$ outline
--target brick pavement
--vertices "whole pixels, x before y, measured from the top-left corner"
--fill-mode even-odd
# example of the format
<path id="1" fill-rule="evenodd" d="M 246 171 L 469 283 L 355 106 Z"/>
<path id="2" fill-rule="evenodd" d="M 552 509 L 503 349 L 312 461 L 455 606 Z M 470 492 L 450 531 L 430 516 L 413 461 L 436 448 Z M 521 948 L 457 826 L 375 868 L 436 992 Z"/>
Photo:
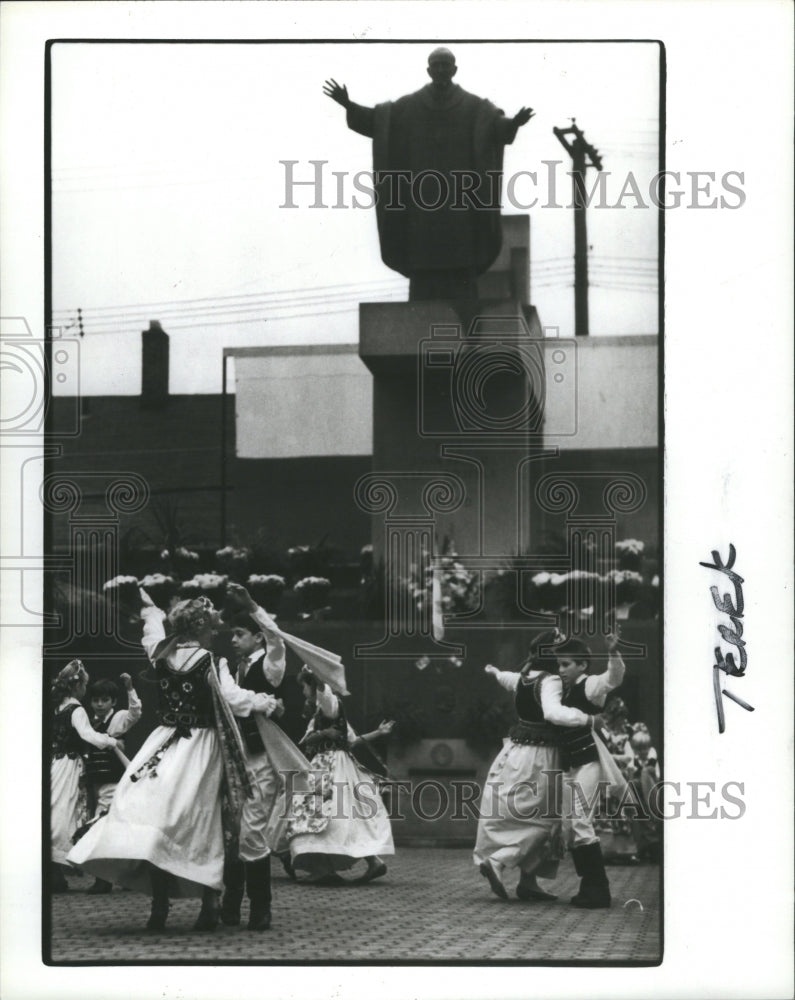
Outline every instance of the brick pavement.
<path id="1" fill-rule="evenodd" d="M 659 869 L 655 866 L 609 867 L 614 903 L 610 910 L 582 911 L 567 904 L 578 882 L 569 858 L 563 863 L 555 887 L 561 898 L 553 903 L 504 902 L 494 895 L 475 867 L 468 849 L 400 847 L 388 863 L 389 873 L 379 881 L 359 886 L 317 887 L 292 883 L 274 863 L 274 919 L 271 931 L 255 934 L 245 929 L 246 903 L 241 928 L 220 927 L 213 933 L 197 933 L 190 929 L 200 906 L 198 900 L 173 901 L 166 932 L 152 935 L 144 930 L 149 908 L 149 897 L 116 889 L 108 896 L 88 896 L 84 891 L 92 880 L 70 874 L 71 892 L 52 897 L 52 961 L 93 963 L 154 962 L 321 962 L 535 962 L 657 962 L 660 958 L 660 912 Z M 642 910 L 634 903 L 623 905 L 632 898 L 641 901 Z"/>

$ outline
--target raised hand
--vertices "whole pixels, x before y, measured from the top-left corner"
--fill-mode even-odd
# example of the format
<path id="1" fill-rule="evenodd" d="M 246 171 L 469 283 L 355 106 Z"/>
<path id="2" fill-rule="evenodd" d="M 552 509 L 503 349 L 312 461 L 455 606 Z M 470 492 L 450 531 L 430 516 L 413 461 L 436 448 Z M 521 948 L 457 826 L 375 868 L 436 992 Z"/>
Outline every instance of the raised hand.
<path id="1" fill-rule="evenodd" d="M 257 605 L 245 587 L 239 583 L 229 582 L 227 585 L 227 594 L 231 596 L 241 607 L 248 611 L 256 610 Z"/>
<path id="2" fill-rule="evenodd" d="M 490 664 L 484 667 L 484 673 L 495 676 L 499 673 L 498 668 Z"/>
<path id="3" fill-rule="evenodd" d="M 394 720 L 383 720 L 377 728 L 377 733 L 381 736 L 390 735 L 396 724 Z"/>
<path id="4" fill-rule="evenodd" d="M 142 606 L 145 607 L 155 607 L 154 603 L 147 593 L 143 588 L 139 587 L 139 594 Z"/>
<path id="5" fill-rule="evenodd" d="M 532 108 L 525 107 L 523 106 L 516 114 L 513 119 L 514 124 L 518 127 L 525 125 L 531 118 L 535 116 L 535 113 Z"/>
<path id="6" fill-rule="evenodd" d="M 605 638 L 605 644 L 609 653 L 615 652 L 620 642 L 620 627 L 617 626 L 616 631 L 608 634 Z"/>
<path id="7" fill-rule="evenodd" d="M 347 86 L 339 84 L 332 78 L 324 82 L 323 93 L 342 106 L 347 109 L 351 102 L 348 95 Z"/>
<path id="8" fill-rule="evenodd" d="M 124 685 L 127 690 L 131 690 L 133 686 L 132 681 L 130 674 L 126 673 L 122 673 L 119 678 Z"/>

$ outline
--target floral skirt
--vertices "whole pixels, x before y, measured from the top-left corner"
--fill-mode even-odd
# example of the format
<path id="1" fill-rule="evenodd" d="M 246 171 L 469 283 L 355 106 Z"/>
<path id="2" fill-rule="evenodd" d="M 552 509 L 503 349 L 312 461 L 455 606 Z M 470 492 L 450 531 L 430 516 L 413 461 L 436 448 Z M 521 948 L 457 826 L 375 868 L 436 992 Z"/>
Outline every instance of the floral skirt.
<path id="1" fill-rule="evenodd" d="M 309 872 L 313 877 L 348 870 L 359 860 L 366 857 L 395 853 L 389 818 L 374 776 L 360 768 L 350 754 L 343 750 L 329 750 L 317 754 L 312 760 L 311 776 L 314 787 L 311 793 L 295 796 L 291 805 L 291 818 L 288 831 L 293 866 L 298 870 Z"/>
<path id="2" fill-rule="evenodd" d="M 474 855 L 474 863 L 479 865 L 487 860 L 545 878 L 554 878 L 557 873 L 558 863 L 565 853 L 560 814 L 560 798 L 556 781 L 560 771 L 560 758 L 558 748 L 517 744 L 506 738 L 503 748 L 491 766 L 482 794 Z"/>

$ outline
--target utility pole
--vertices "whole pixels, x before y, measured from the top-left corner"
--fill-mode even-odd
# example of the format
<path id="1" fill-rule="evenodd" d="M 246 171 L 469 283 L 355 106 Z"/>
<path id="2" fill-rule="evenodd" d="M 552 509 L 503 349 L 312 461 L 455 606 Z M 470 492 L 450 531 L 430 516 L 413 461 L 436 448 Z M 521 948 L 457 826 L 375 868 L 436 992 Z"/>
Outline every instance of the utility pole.
<path id="1" fill-rule="evenodd" d="M 553 132 L 572 158 L 572 185 L 575 232 L 575 336 L 585 336 L 589 334 L 588 299 L 588 255 L 586 217 L 587 202 L 585 184 L 586 167 L 593 166 L 598 170 L 602 170 L 602 162 L 597 150 L 586 140 L 583 132 L 577 126 L 573 118 L 571 126 L 565 129 L 553 128 Z"/>

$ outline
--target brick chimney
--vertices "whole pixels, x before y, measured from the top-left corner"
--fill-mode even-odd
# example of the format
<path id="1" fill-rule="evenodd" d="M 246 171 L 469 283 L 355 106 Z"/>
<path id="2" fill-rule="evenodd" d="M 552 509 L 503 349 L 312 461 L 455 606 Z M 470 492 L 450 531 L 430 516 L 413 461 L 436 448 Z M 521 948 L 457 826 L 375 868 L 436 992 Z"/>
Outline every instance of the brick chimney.
<path id="1" fill-rule="evenodd" d="M 142 356 L 141 407 L 145 409 L 158 409 L 166 406 L 169 398 L 169 338 L 158 320 L 150 320 L 149 329 L 142 331 Z"/>

